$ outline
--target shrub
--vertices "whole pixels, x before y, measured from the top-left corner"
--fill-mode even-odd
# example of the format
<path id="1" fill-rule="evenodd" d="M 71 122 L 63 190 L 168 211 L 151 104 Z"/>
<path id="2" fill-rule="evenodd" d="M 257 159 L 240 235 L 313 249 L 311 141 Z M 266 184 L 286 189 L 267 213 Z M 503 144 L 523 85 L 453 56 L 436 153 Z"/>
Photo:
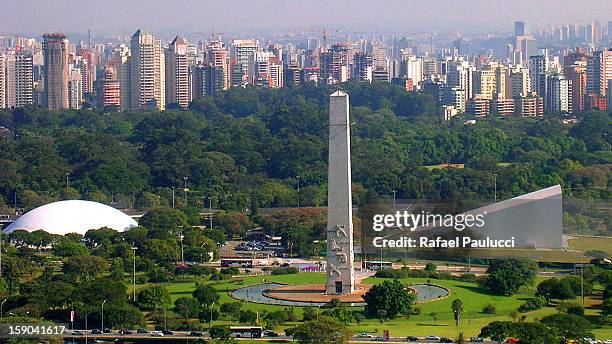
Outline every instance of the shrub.
<path id="1" fill-rule="evenodd" d="M 281 275 L 292 274 L 296 274 L 300 271 L 296 268 L 294 267 L 282 268 L 276 267 L 271 270 L 271 274 L 274 275 Z"/>
<path id="2" fill-rule="evenodd" d="M 489 304 L 483 308 L 483 312 L 486 314 L 496 314 L 496 308 L 491 304 Z"/>
<path id="3" fill-rule="evenodd" d="M 529 299 L 518 308 L 519 312 L 523 313 L 539 309 L 545 306 L 546 304 L 546 299 L 541 296 L 537 296 L 539 297 Z"/>
<path id="4" fill-rule="evenodd" d="M 437 268 L 436 264 L 429 262 L 431 263 L 427 263 L 425 267 L 425 271 L 431 272 L 435 272 Z"/>

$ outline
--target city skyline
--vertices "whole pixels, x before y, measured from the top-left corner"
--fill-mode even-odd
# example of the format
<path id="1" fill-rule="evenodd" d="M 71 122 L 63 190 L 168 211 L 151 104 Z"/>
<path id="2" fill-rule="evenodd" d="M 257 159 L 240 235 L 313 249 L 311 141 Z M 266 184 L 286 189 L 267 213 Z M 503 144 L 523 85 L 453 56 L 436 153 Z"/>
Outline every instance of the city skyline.
<path id="1" fill-rule="evenodd" d="M 110 0 L 103 3 L 95 2 L 86 6 L 75 0 L 60 0 L 45 2 L 8 0 L 0 14 L 0 32 L 16 34 L 31 34 L 39 32 L 60 32 L 72 33 L 85 32 L 89 29 L 102 34 L 120 34 L 138 27 L 159 32 L 184 32 L 208 30 L 212 27 L 235 34 L 325 26 L 336 29 L 380 32 L 434 30 L 452 32 L 512 31 L 508 24 L 516 20 L 524 20 L 535 28 L 568 23 L 596 21 L 606 22 L 610 18 L 602 18 L 601 14 L 612 12 L 612 4 L 608 1 L 594 0 L 587 6 L 580 4 L 559 6 L 558 2 L 548 0 L 535 2 L 524 0 L 511 2 L 479 0 L 467 3 L 444 0 L 405 3 L 393 0 L 377 2 L 380 13 L 374 17 L 370 2 L 341 0 L 331 3 L 319 1 L 309 2 L 264 0 L 260 1 L 182 1 L 180 9 L 174 1 L 150 0 L 136 0 L 128 3 Z M 25 21 L 15 13 L 27 13 L 29 20 Z M 286 13 L 291 15 L 279 17 L 273 13 Z M 345 12 L 345 8 L 350 8 L 351 12 Z"/>

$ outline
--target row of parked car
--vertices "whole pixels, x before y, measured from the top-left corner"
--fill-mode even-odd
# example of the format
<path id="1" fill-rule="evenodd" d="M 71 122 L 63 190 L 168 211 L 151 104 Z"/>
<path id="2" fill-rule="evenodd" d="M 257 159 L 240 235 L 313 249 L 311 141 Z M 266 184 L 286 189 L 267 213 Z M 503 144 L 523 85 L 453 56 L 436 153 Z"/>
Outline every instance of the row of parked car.
<path id="1" fill-rule="evenodd" d="M 248 242 L 243 242 L 236 246 L 234 250 L 241 251 L 260 251 L 264 250 L 268 245 L 269 247 L 269 243 L 265 241 L 246 241 Z"/>
<path id="2" fill-rule="evenodd" d="M 427 341 L 429 342 L 450 343 L 454 343 L 454 340 L 449 338 L 441 337 L 434 335 L 429 335 L 421 338 L 414 336 L 409 336 L 405 339 L 409 342 Z M 374 335 L 367 333 L 361 333 L 356 336 L 359 338 L 369 338 L 382 341 L 384 340 L 383 337 L 375 337 Z M 484 342 L 483 338 L 477 337 L 470 338 L 470 342 Z"/>

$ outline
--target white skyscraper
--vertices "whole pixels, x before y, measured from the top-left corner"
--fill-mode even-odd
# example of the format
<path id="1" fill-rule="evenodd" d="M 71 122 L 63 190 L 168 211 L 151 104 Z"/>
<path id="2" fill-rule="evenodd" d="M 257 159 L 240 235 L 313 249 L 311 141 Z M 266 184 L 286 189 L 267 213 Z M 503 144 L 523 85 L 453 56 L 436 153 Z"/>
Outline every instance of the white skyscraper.
<path id="1" fill-rule="evenodd" d="M 547 91 L 545 99 L 545 107 L 547 111 L 556 112 L 571 112 L 570 83 L 563 75 L 554 75 L 547 78 Z"/>
<path id="2" fill-rule="evenodd" d="M 4 63 L 4 85 L 5 91 L 4 95 L 5 101 L 6 108 L 23 107 L 33 103 L 33 70 L 32 55 L 19 52 L 11 52 L 5 56 Z"/>
<path id="3" fill-rule="evenodd" d="M 161 45 L 161 41 L 156 39 L 152 34 L 137 30 L 131 39 L 130 74 L 130 110 L 135 110 L 141 107 L 155 107 L 160 110 L 165 110 L 165 60 L 163 50 Z"/>
<path id="4" fill-rule="evenodd" d="M 166 102 L 167 104 L 176 103 L 183 108 L 187 108 L 190 101 L 189 72 L 187 49 L 188 45 L 186 40 L 181 37 L 177 36 L 166 50 L 166 68 L 165 72 Z"/>

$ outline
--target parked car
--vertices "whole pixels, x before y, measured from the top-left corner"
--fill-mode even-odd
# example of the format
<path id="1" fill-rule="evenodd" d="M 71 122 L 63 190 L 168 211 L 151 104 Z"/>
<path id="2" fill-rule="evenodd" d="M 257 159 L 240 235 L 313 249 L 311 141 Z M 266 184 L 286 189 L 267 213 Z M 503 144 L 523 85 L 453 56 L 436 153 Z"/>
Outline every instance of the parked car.
<path id="1" fill-rule="evenodd" d="M 133 334 L 133 331 L 125 329 L 124 330 L 120 330 L 119 333 L 119 334 L 124 335 L 129 335 Z"/>
<path id="2" fill-rule="evenodd" d="M 162 337 L 165 335 L 161 332 L 163 331 L 151 331 L 150 334 L 151 336 L 158 337 Z"/>
<path id="3" fill-rule="evenodd" d="M 168 330 L 163 330 L 161 331 L 163 335 L 170 335 L 170 336 L 174 334 L 172 331 Z"/>
<path id="4" fill-rule="evenodd" d="M 519 340 L 515 338 L 509 338 L 504 342 L 510 344 L 515 344 L 519 342 Z"/>
<path id="5" fill-rule="evenodd" d="M 472 342 L 484 342 L 484 339 L 480 337 L 471 337 L 470 340 Z"/>
<path id="6" fill-rule="evenodd" d="M 440 337 L 433 335 L 429 335 L 423 338 L 426 340 L 432 340 L 439 341 L 440 339 Z"/>
<path id="7" fill-rule="evenodd" d="M 374 336 L 368 333 L 367 333 L 363 332 L 365 333 L 360 333 L 356 336 L 359 338 L 374 338 Z"/>
<path id="8" fill-rule="evenodd" d="M 419 338 L 414 336 L 408 336 L 407 339 L 407 341 L 412 342 L 418 342 L 419 340 Z"/>
<path id="9" fill-rule="evenodd" d="M 108 328 L 104 328 L 103 331 L 103 333 L 112 333 L 112 329 Z"/>
<path id="10" fill-rule="evenodd" d="M 91 334 L 102 334 L 103 332 L 101 330 L 97 329 L 93 329 L 92 331 L 91 329 Z"/>
<path id="11" fill-rule="evenodd" d="M 138 328 L 136 332 L 140 334 L 144 334 L 149 333 L 149 331 L 143 328 Z"/>
<path id="12" fill-rule="evenodd" d="M 454 343 L 454 340 L 453 340 L 449 338 L 441 338 L 440 341 L 440 343 Z"/>
<path id="13" fill-rule="evenodd" d="M 188 336 L 199 337 L 203 336 L 203 333 L 202 332 L 192 331 L 188 334 L 190 335 Z"/>
<path id="14" fill-rule="evenodd" d="M 278 337 L 279 335 L 279 334 L 273 331 L 269 330 L 264 330 L 263 332 L 263 336 L 266 337 Z"/>

